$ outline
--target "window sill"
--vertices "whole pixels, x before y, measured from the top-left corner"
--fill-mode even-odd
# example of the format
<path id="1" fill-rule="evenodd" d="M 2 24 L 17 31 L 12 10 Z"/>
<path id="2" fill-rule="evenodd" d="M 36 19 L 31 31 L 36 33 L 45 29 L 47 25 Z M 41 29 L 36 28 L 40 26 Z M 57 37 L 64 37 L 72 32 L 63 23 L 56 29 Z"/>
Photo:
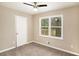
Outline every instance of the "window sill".
<path id="1" fill-rule="evenodd" d="M 42 37 L 51 38 L 61 40 L 63 40 L 63 37 L 56 37 L 52 36 L 40 35 Z"/>

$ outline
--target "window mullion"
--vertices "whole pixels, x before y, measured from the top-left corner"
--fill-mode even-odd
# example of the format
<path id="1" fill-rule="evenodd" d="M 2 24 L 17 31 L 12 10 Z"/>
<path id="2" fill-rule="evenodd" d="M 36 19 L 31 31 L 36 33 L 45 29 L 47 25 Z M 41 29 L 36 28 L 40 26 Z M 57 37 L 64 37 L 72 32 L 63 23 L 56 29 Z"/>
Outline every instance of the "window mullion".
<path id="1" fill-rule="evenodd" d="M 51 34 L 51 18 L 49 16 L 49 37 Z"/>

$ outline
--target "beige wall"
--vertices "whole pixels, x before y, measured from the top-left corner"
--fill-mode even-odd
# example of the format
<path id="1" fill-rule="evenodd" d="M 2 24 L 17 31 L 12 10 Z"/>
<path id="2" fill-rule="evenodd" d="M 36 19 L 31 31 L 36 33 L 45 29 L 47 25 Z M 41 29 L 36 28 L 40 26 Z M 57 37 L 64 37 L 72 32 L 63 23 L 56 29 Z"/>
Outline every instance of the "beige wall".
<path id="1" fill-rule="evenodd" d="M 34 41 L 38 42 L 42 44 L 48 45 L 54 47 L 60 48 L 66 50 L 74 52 L 79 53 L 79 16 L 78 18 L 79 12 L 79 8 L 77 5 L 76 7 L 74 6 L 75 7 L 65 8 L 61 9 L 48 12 L 44 13 L 37 14 L 33 16 L 34 22 Z M 39 18 L 41 17 L 48 16 L 59 15 L 62 14 L 63 14 L 64 18 L 63 16 L 64 20 L 63 22 L 64 22 L 63 26 L 64 24 L 63 32 L 64 30 L 64 36 L 63 40 L 56 39 L 52 38 L 48 38 L 40 36 L 39 35 Z M 49 42 L 50 42 L 50 44 L 46 43 Z"/>
<path id="2" fill-rule="evenodd" d="M 15 23 L 15 15 L 18 15 L 27 17 L 28 21 L 28 25 L 27 23 L 28 27 L 28 30 L 27 28 L 28 32 L 28 42 L 32 40 L 33 38 L 33 23 L 32 16 L 26 13 L 20 12 L 16 10 L 14 10 L 4 7 L 0 6 L 0 52 L 2 50 L 16 46 L 16 36 Z"/>
<path id="3" fill-rule="evenodd" d="M 78 37 L 79 33 L 79 22 L 78 24 L 79 20 L 79 7 L 74 7 L 66 8 L 58 10 L 48 12 L 44 13 L 42 13 L 34 15 L 33 16 L 26 13 L 20 12 L 16 10 L 14 10 L 4 7 L 0 6 L 0 51 L 8 48 L 16 46 L 16 38 L 15 23 L 15 15 L 19 15 L 24 16 L 28 18 L 28 42 L 30 41 L 34 41 L 44 44 L 48 45 L 54 47 L 52 46 L 63 49 L 70 51 L 74 51 L 73 52 L 79 53 L 79 35 Z M 61 15 L 59 14 L 63 14 L 64 18 L 64 39 L 62 40 L 52 38 L 48 38 L 39 36 L 39 18 L 42 17 L 46 16 Z M 46 44 L 49 42 L 50 42 L 50 44 Z"/>

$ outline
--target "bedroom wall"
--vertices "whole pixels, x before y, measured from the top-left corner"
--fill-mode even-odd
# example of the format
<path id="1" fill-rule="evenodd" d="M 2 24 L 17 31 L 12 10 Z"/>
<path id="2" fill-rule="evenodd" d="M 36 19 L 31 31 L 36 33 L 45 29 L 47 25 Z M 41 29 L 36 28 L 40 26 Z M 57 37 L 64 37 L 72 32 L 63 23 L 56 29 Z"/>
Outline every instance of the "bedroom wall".
<path id="1" fill-rule="evenodd" d="M 15 15 L 17 15 L 24 16 L 28 18 L 28 42 L 32 41 L 39 42 L 39 43 L 54 47 L 60 48 L 66 50 L 74 52 L 79 53 L 79 22 L 78 24 L 79 20 L 79 6 L 77 6 L 66 8 L 61 9 L 47 12 L 34 15 L 30 15 L 26 13 L 15 10 L 1 6 L 0 7 L 0 51 L 8 48 L 16 46 L 16 38 L 15 23 Z M 64 31 L 63 29 L 64 33 L 64 37 L 63 40 L 56 39 L 52 38 L 43 37 L 39 36 L 39 18 L 42 17 L 47 16 L 60 15 L 61 13 L 64 17 L 64 25 L 63 23 L 64 27 Z M 47 43 L 50 42 L 50 44 Z"/>
<path id="2" fill-rule="evenodd" d="M 15 15 L 25 16 L 28 20 L 27 26 L 28 24 L 28 30 L 27 28 L 28 32 L 28 37 L 27 35 L 28 39 L 28 43 L 29 42 L 33 39 L 33 24 L 32 15 L 30 15 L 26 13 L 15 10 L 1 6 L 0 7 L 0 51 L 8 48 L 15 47 L 16 45 L 16 36 L 15 23 Z"/>
<path id="3" fill-rule="evenodd" d="M 34 15 L 33 14 L 34 24 L 34 41 L 38 43 L 53 47 L 55 47 L 69 51 L 74 52 L 79 54 L 79 6 L 72 6 L 74 7 L 70 7 L 57 10 L 47 12 Z M 65 26 L 63 28 L 64 36 L 63 40 L 61 40 L 53 38 L 39 36 L 39 18 L 41 17 L 52 16 L 57 15 L 58 15 L 62 14 L 64 19 L 63 22 L 65 23 L 63 25 Z M 50 42 L 50 44 L 47 43 Z"/>

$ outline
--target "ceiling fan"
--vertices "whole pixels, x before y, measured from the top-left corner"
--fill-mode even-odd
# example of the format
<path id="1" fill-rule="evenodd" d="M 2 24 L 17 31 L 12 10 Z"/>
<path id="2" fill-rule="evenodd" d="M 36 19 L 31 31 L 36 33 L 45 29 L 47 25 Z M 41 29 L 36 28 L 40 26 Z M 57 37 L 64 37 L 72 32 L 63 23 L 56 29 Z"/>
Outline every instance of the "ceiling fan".
<path id="1" fill-rule="evenodd" d="M 47 4 L 42 4 L 38 5 L 38 2 L 33 2 L 33 4 L 26 3 L 22 3 L 26 5 L 31 6 L 34 8 L 34 11 L 37 11 L 37 8 L 40 7 L 47 7 Z"/>

